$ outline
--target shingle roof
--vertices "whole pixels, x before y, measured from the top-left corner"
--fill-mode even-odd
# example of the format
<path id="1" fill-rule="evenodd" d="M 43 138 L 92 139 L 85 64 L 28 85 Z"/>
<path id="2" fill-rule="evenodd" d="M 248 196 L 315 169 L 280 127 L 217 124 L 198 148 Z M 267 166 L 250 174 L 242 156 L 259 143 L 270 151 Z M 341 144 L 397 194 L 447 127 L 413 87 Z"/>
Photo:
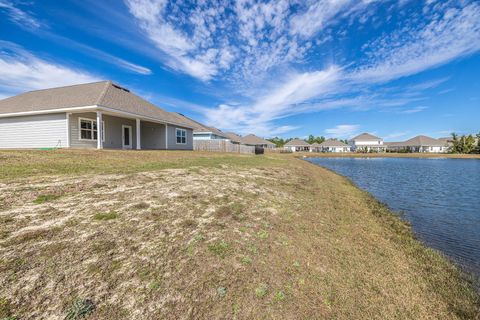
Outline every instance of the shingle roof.
<path id="1" fill-rule="evenodd" d="M 227 132 L 224 134 L 228 137 L 227 138 L 236 143 L 241 143 L 242 141 L 242 137 L 232 132 Z"/>
<path id="2" fill-rule="evenodd" d="M 4 99 L 0 101 L 0 114 L 54 110 L 96 105 L 154 119 L 165 122 L 190 127 L 183 119 L 174 113 L 169 112 L 162 109 L 110 81 L 102 81 L 100 82 L 89 83 L 32 91 L 28 92 Z"/>
<path id="3" fill-rule="evenodd" d="M 285 146 L 309 146 L 311 145 L 304 140 L 298 139 L 294 139 L 285 144 Z"/>
<path id="4" fill-rule="evenodd" d="M 183 119 L 182 120 L 189 124 L 194 129 L 194 133 L 202 133 L 200 132 L 207 133 L 212 133 L 219 136 L 226 138 L 228 138 L 228 137 L 225 133 L 218 129 L 214 127 L 210 127 L 205 125 L 182 114 L 178 113 L 175 114 L 179 116 Z"/>
<path id="5" fill-rule="evenodd" d="M 437 139 L 422 135 L 421 135 L 414 137 L 402 143 L 401 144 L 401 145 L 406 146 L 445 146 L 446 144 L 445 142 Z"/>
<path id="6" fill-rule="evenodd" d="M 372 135 L 368 133 L 363 133 L 351 139 L 354 140 L 382 140 L 382 139 L 376 136 Z"/>
<path id="7" fill-rule="evenodd" d="M 326 140 L 319 145 L 322 147 L 348 147 L 348 145 L 338 140 L 333 139 L 330 139 Z"/>
<path id="8" fill-rule="evenodd" d="M 253 134 L 250 134 L 241 138 L 241 143 L 248 145 L 275 145 L 275 144 L 271 142 L 257 136 Z"/>

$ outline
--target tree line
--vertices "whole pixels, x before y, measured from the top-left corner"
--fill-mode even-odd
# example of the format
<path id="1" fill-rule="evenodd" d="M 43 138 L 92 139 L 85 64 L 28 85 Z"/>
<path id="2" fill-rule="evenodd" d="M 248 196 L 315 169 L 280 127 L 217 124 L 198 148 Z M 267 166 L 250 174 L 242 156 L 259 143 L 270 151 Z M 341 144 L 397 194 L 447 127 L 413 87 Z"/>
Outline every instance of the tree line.
<path id="1" fill-rule="evenodd" d="M 283 147 L 286 143 L 295 139 L 300 139 L 298 138 L 287 138 L 273 137 L 275 138 L 267 139 L 267 140 L 273 143 L 279 148 Z M 307 139 L 304 140 L 310 144 L 316 143 L 320 144 L 326 140 L 327 139 L 323 136 L 319 136 L 309 135 Z M 340 139 L 339 141 L 343 142 L 347 144 L 348 144 L 348 140 L 342 140 Z"/>
<path id="2" fill-rule="evenodd" d="M 451 153 L 461 154 L 465 154 L 480 153 L 480 132 L 475 136 L 471 134 L 469 135 L 462 135 L 460 136 L 455 133 L 451 133 L 452 139 L 449 141 L 453 144 L 450 150 Z"/>

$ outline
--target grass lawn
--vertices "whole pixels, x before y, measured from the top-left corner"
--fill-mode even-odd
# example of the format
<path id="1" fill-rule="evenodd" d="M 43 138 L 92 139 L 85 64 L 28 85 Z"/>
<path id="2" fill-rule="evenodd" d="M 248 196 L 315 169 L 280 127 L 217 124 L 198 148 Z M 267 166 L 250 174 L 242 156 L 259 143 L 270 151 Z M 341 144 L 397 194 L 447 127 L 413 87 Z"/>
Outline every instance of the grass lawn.
<path id="1" fill-rule="evenodd" d="M 0 305 L 0 319 L 364 319 L 475 319 L 480 314 L 479 299 L 473 287 L 473 281 L 436 252 L 423 246 L 413 238 L 409 227 L 366 193 L 353 186 L 347 179 L 289 155 L 269 154 L 262 156 L 231 155 L 189 152 L 141 151 L 0 151 Z"/>

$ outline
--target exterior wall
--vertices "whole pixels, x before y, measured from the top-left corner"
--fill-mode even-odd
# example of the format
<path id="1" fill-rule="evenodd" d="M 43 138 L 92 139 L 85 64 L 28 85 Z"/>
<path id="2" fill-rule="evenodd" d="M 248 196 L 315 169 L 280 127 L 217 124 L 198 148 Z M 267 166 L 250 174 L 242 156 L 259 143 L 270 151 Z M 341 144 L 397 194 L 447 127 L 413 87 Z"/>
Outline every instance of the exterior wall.
<path id="1" fill-rule="evenodd" d="M 41 115 L 0 118 L 0 148 L 36 148 L 59 147 L 67 147 L 67 136 L 66 113 L 59 113 L 55 114 L 49 114 Z"/>
<path id="2" fill-rule="evenodd" d="M 141 124 L 141 149 L 160 149 L 164 150 L 166 145 L 165 129 L 165 125 L 150 122 L 146 122 L 142 121 Z"/>
<path id="3" fill-rule="evenodd" d="M 127 125 L 132 127 L 132 149 L 136 149 L 136 120 L 117 117 L 104 114 L 102 118 L 105 126 L 104 129 L 105 140 L 103 143 L 104 148 L 122 149 L 122 125 Z M 97 148 L 97 140 L 80 140 L 80 125 L 79 118 L 84 118 L 96 120 L 96 113 L 91 112 L 89 113 L 74 113 L 70 115 L 70 146 L 74 148 Z"/>
<path id="4" fill-rule="evenodd" d="M 332 152 L 337 153 L 348 152 L 350 151 L 349 149 L 351 148 L 347 147 L 323 147 L 323 152 Z"/>
<path id="5" fill-rule="evenodd" d="M 179 126 L 172 125 L 168 125 L 167 127 L 168 137 L 168 149 L 171 150 L 193 150 L 193 130 Z M 186 140 L 186 144 L 177 144 L 176 141 L 176 128 L 183 129 L 187 130 Z"/>
<path id="6" fill-rule="evenodd" d="M 353 142 L 355 146 L 383 146 L 383 140 L 354 140 Z"/>

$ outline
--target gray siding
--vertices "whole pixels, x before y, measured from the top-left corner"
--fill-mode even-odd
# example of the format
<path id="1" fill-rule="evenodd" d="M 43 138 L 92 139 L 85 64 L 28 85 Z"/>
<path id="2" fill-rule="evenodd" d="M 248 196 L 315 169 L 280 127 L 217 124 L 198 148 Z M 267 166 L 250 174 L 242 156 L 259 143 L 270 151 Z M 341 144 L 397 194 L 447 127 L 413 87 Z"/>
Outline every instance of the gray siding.
<path id="1" fill-rule="evenodd" d="M 52 114 L 4 118 L 0 118 L 0 148 L 36 148 L 59 147 L 67 147 L 67 138 L 66 113 L 58 113 Z"/>
<path id="2" fill-rule="evenodd" d="M 107 115 L 103 115 L 103 119 L 105 126 L 104 128 L 105 132 L 105 140 L 103 144 L 104 148 L 109 148 L 122 149 L 122 125 L 127 125 L 132 127 L 132 149 L 136 149 L 136 122 L 135 120 L 111 116 Z M 98 141 L 80 140 L 79 122 L 79 118 L 84 118 L 96 120 L 96 113 L 90 112 L 92 113 L 76 113 L 70 115 L 70 146 L 74 148 L 96 148 Z"/>
<path id="3" fill-rule="evenodd" d="M 142 121 L 141 124 L 141 149 L 165 149 L 166 140 L 165 137 L 165 125 L 150 122 L 146 122 Z"/>
<path id="4" fill-rule="evenodd" d="M 193 131 L 194 130 L 181 127 L 180 126 L 168 125 L 168 149 L 171 150 L 193 150 Z M 186 144 L 177 144 L 176 141 L 176 128 L 179 128 L 187 130 L 187 139 Z"/>

